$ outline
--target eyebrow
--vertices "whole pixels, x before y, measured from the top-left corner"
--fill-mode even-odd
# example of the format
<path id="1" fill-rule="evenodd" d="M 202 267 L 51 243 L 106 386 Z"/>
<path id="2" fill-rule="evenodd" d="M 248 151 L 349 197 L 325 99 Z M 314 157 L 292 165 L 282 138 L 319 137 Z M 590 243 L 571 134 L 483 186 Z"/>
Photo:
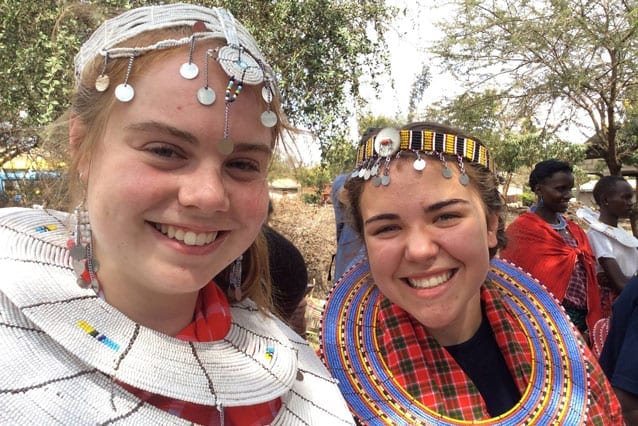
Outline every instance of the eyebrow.
<path id="1" fill-rule="evenodd" d="M 467 200 L 454 198 L 455 199 L 444 200 L 427 206 L 424 210 L 425 213 L 432 213 L 440 210 L 444 208 L 452 205 L 461 204 L 467 205 L 471 204 Z M 367 225 L 376 221 L 391 220 L 397 219 L 400 215 L 393 213 L 383 213 L 371 217 L 364 222 L 364 225 Z"/>
<path id="2" fill-rule="evenodd" d="M 183 140 L 191 144 L 196 145 L 200 143 L 197 137 L 191 133 L 166 124 L 154 121 L 148 121 L 146 122 L 134 123 L 126 126 L 126 130 L 145 132 L 158 132 L 168 134 Z M 269 144 L 264 144 L 243 142 L 241 143 L 234 142 L 234 152 L 261 151 L 269 155 L 272 154 L 272 149 Z"/>

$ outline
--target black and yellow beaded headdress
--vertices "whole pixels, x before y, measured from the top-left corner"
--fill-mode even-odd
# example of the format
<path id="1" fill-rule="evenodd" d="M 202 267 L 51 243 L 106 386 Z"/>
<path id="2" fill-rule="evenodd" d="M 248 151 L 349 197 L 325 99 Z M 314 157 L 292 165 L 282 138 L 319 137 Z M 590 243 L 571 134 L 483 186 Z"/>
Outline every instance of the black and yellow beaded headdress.
<path id="1" fill-rule="evenodd" d="M 446 158 L 455 157 L 461 174 L 459 180 L 463 185 L 467 185 L 469 180 L 464 167 L 464 161 L 480 165 L 493 172 L 494 165 L 488 149 L 481 141 L 474 137 L 468 136 L 453 128 L 429 122 L 422 122 L 412 124 L 403 129 L 388 128 L 367 132 L 371 136 L 362 138 L 357 154 L 357 166 L 350 177 L 355 178 L 371 179 L 375 186 L 388 185 L 390 181 L 389 170 L 389 164 L 392 159 L 399 158 L 404 152 L 412 152 L 416 157 L 413 166 L 415 170 L 423 170 L 427 164 L 423 156 L 431 156 L 439 159 L 444 167 L 442 173 L 445 178 L 450 178 L 454 175 L 448 165 Z"/>

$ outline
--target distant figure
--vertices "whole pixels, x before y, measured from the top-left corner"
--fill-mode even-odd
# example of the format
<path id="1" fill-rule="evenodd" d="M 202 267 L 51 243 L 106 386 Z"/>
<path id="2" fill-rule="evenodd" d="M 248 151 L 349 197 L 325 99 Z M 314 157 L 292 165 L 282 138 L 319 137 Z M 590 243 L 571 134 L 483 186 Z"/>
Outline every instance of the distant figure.
<path id="1" fill-rule="evenodd" d="M 335 216 L 337 249 L 334 259 L 334 283 L 338 280 L 348 268 L 353 263 L 365 255 L 365 249 L 361 239 L 348 223 L 344 215 L 343 203 L 339 198 L 339 194 L 346 180 L 350 174 L 344 174 L 336 176 L 333 182 L 331 191 L 331 195 Z"/>
<path id="2" fill-rule="evenodd" d="M 506 230 L 508 241 L 507 247 L 500 252 L 500 257 L 517 264 L 543 283 L 558 299 L 575 325 L 588 340 L 589 331 L 601 317 L 601 302 L 595 270 L 596 262 L 585 232 L 577 223 L 564 216 L 571 198 L 574 179 L 572 167 L 566 162 L 551 159 L 538 163 L 530 174 L 529 185 L 537 197 L 537 202 L 528 213 L 524 213 L 512 222 Z"/>
<path id="3" fill-rule="evenodd" d="M 638 277 L 634 276 L 627 284 L 613 305 L 609 332 L 599 360 L 601 367 L 609 379 L 621 405 L 624 418 L 627 425 L 638 425 L 638 363 L 635 356 L 638 352 Z"/>
<path id="4" fill-rule="evenodd" d="M 308 276 L 306 263 L 301 253 L 294 244 L 270 226 L 264 224 L 263 231 L 268 245 L 270 274 L 273 287 L 272 291 L 275 310 L 288 325 L 300 335 L 305 338 L 306 332 L 305 310 L 306 306 L 305 296 L 308 290 Z"/>
<path id="5" fill-rule="evenodd" d="M 618 225 L 619 218 L 628 218 L 633 205 L 634 197 L 634 191 L 626 180 L 618 176 L 604 176 L 596 184 L 593 191 L 594 198 L 600 209 L 600 214 L 586 207 L 580 208 L 577 214 L 591 226 L 587 232 L 588 238 L 597 261 L 596 270 L 601 293 L 602 311 L 603 317 L 608 317 L 611 313 L 611 305 L 631 277 L 638 269 L 638 240 Z"/>

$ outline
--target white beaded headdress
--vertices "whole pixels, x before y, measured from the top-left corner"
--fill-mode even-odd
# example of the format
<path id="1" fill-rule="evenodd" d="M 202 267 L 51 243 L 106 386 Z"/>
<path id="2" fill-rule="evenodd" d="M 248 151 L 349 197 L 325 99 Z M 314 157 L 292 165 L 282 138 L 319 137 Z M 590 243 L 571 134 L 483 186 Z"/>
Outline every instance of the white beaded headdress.
<path id="1" fill-rule="evenodd" d="M 238 97 L 244 84 L 257 85 L 263 83 L 262 94 L 267 106 L 261 117 L 262 124 L 267 127 L 273 127 L 277 122 L 277 115 L 271 109 L 272 100 L 279 97 L 275 76 L 252 36 L 233 16 L 230 12 L 222 8 L 207 8 L 195 5 L 181 3 L 156 6 L 147 6 L 128 11 L 104 22 L 83 45 L 75 58 L 75 69 L 76 83 L 79 87 L 84 69 L 99 56 L 103 57 L 104 63 L 103 69 L 95 82 L 95 89 L 101 92 L 106 91 L 110 85 L 108 73 L 108 63 L 113 60 L 128 59 L 129 65 L 125 78 L 115 89 L 115 97 L 122 102 L 129 102 L 134 98 L 135 92 L 128 80 L 134 66 L 135 58 L 152 51 L 190 45 L 190 52 L 183 65 L 175 72 L 185 79 L 194 79 L 200 72 L 196 64 L 192 61 L 195 42 L 210 39 L 226 40 L 226 44 L 220 47 L 206 50 L 205 72 L 206 82 L 194 95 L 202 105 L 212 105 L 216 99 L 215 93 L 208 85 L 208 60 L 216 60 L 229 78 L 224 97 L 226 105 L 226 120 L 228 120 L 228 108 Z M 169 39 L 158 41 L 150 45 L 121 47 L 122 43 L 144 32 L 182 26 L 194 28 L 191 36 L 178 39 Z M 226 123 L 225 140 L 228 136 L 228 123 Z"/>

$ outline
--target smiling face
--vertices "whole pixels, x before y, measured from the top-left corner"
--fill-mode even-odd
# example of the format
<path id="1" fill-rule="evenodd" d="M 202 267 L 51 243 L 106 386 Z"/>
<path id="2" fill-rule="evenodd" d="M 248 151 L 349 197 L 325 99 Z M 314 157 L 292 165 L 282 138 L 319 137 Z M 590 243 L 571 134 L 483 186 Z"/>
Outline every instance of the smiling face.
<path id="1" fill-rule="evenodd" d="M 406 311 L 427 328 L 443 346 L 466 341 L 474 334 L 481 322 L 480 288 L 486 277 L 489 265 L 489 248 L 497 245 L 496 231 L 498 226 L 497 214 L 487 215 L 484 205 L 472 184 L 464 186 L 459 183 L 457 169 L 452 179 L 443 178 L 441 164 L 437 161 L 428 161 L 426 169 L 419 173 L 413 169 L 410 160 L 393 160 L 390 167 L 391 184 L 377 187 L 370 182 L 366 183 L 360 201 L 360 208 L 363 221 L 363 234 L 375 283 L 383 294 L 392 302 Z"/>
<path id="2" fill-rule="evenodd" d="M 224 130 L 224 91 L 229 79 L 212 60 L 208 83 L 218 95 L 217 103 L 207 107 L 197 102 L 196 93 L 205 83 L 203 62 L 198 63 L 200 74 L 195 80 L 185 80 L 179 76 L 180 65 L 188 58 L 188 49 L 174 49 L 168 56 L 149 63 L 137 75 L 133 67 L 135 98 L 129 103 L 115 102 L 102 136 L 81 173 L 88 178 L 87 203 L 93 232 L 94 252 L 100 264 L 98 276 L 109 302 L 132 295 L 141 300 L 187 296 L 191 301 L 203 286 L 246 250 L 255 239 L 266 216 L 268 196 L 266 178 L 273 140 L 272 131 L 261 124 L 260 117 L 265 108 L 258 100 L 258 89 L 247 86 L 230 108 L 230 137 L 235 147 L 231 154 L 225 155 L 218 149 Z M 200 45 L 193 58 L 203 58 L 205 45 Z"/>
<path id="3" fill-rule="evenodd" d="M 563 213 L 567 211 L 569 205 L 569 201 L 572 197 L 572 190 L 574 186 L 574 177 L 572 173 L 560 171 L 555 173 L 537 185 L 536 192 L 543 199 L 543 208 L 554 213 Z"/>

